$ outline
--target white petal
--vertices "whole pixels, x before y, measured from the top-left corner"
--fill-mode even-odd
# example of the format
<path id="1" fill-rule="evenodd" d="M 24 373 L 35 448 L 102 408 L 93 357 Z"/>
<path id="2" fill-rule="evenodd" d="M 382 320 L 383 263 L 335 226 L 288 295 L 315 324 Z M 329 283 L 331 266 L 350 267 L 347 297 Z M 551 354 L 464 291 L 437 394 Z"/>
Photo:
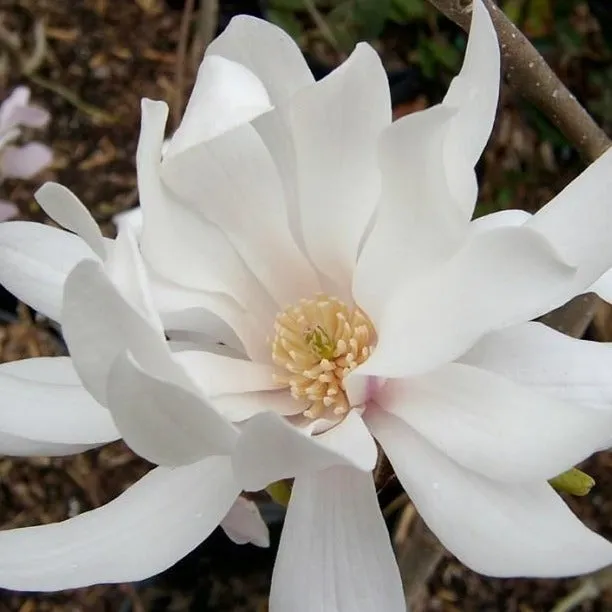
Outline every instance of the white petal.
<path id="1" fill-rule="evenodd" d="M 250 125 L 242 125 L 210 141 L 202 143 L 173 158 L 165 158 L 162 167 L 162 177 L 168 187 L 208 221 L 221 228 L 249 268 L 280 306 L 293 303 L 306 295 L 315 295 L 320 289 L 314 270 L 297 246 L 290 232 L 284 198 L 283 186 L 271 156 L 254 127 Z M 203 199 L 202 193 L 208 193 Z"/>
<path id="2" fill-rule="evenodd" d="M 574 270 L 561 262 L 545 240 L 535 232 L 523 227 L 502 227 L 472 236 L 461 251 L 445 265 L 416 280 L 399 288 L 389 301 L 380 318 L 372 317 L 380 340 L 373 354 L 353 375 L 369 374 L 390 377 L 402 377 L 427 372 L 444 363 L 455 359 L 468 350 L 481 336 L 490 331 L 533 318 L 560 305 L 559 299 L 574 276 Z"/>
<path id="3" fill-rule="evenodd" d="M 68 232 L 37 223 L 15 221 L 0 224 L 0 258 L 3 262 L 0 268 L 0 282 L 7 290 L 39 312 L 52 319 L 60 320 L 63 287 L 68 273 L 81 261 L 88 258 L 95 259 L 96 256 L 82 239 Z"/>
<path id="4" fill-rule="evenodd" d="M 130 582 L 145 579 L 168 568 L 192 550 L 213 531 L 233 504 L 239 492 L 232 476 L 229 460 L 222 457 L 212 457 L 198 463 L 177 469 L 156 468 L 117 498 L 102 507 L 56 524 L 16 529 L 0 532 L 0 586 L 16 590 L 49 591 L 80 587 L 100 583 Z"/>
<path id="5" fill-rule="evenodd" d="M 553 397 L 598 409 L 612 410 L 612 344 L 571 338 L 540 323 L 528 322 L 489 334 L 480 340 L 460 361 L 503 375 L 516 382 Z"/>
<path id="6" fill-rule="evenodd" d="M 342 290 L 347 291 L 361 240 L 372 215 L 380 193 L 380 173 L 378 166 L 376 143 L 381 132 L 391 121 L 390 99 L 387 78 L 377 53 L 368 45 L 364 43 L 358 45 L 349 58 L 339 67 L 321 81 L 298 92 L 291 101 L 290 114 L 297 164 L 300 212 L 304 241 L 309 255 L 319 270 L 333 280 Z"/>
<path id="7" fill-rule="evenodd" d="M 115 359 L 127 349 L 131 352 L 142 367 L 152 374 L 166 380 L 183 383 L 189 388 L 193 384 L 178 365 L 173 362 L 162 331 L 155 327 L 129 304 L 110 281 L 101 265 L 92 261 L 83 261 L 75 268 L 66 281 L 64 305 L 62 315 L 64 336 L 76 369 L 85 387 L 102 405 L 106 405 L 106 388 L 109 371 Z"/>
<path id="8" fill-rule="evenodd" d="M 187 206 L 173 198 L 162 184 L 160 177 L 161 152 L 164 130 L 168 109 L 164 103 L 144 99 L 142 103 L 142 122 L 137 154 L 138 187 L 143 216 L 143 228 L 140 242 L 144 260 L 157 272 L 166 279 L 188 288 L 229 294 L 240 303 L 255 305 L 262 297 L 263 291 L 220 229 L 192 213 Z"/>
<path id="9" fill-rule="evenodd" d="M 101 259 L 106 259 L 106 250 L 103 237 L 99 227 L 85 206 L 69 189 L 57 183 L 48 182 L 36 191 L 35 198 L 43 210 L 58 224 L 80 236 Z"/>
<path id="10" fill-rule="evenodd" d="M 487 231 L 500 227 L 513 226 L 521 226 L 532 216 L 529 212 L 518 209 L 507 209 L 482 216 L 472 221 L 470 225 L 471 232 L 475 233 Z"/>
<path id="11" fill-rule="evenodd" d="M 569 469 L 595 452 L 612 438 L 612 411 L 591 410 L 551 397 L 515 383 L 497 374 L 459 363 L 451 363 L 430 374 L 410 379 L 389 380 L 376 397 L 376 402 L 385 410 L 402 419 L 442 452 L 466 468 L 496 480 L 514 482 L 530 482 L 549 479 Z"/>
<path id="12" fill-rule="evenodd" d="M 487 575 L 503 577 L 523 576 L 560 577 L 590 572 L 612 563 L 612 545 L 582 524 L 547 483 L 513 484 L 495 482 L 461 467 L 432 446 L 399 419 L 381 411 L 368 420 L 373 432 L 383 447 L 399 479 L 424 520 L 445 546 L 463 563 L 475 571 Z"/>
<path id="13" fill-rule="evenodd" d="M 244 426 L 233 456 L 233 464 L 236 475 L 244 490 L 260 490 L 272 482 L 282 479 L 306 474 L 336 465 L 348 465 L 367 472 L 373 469 L 377 455 L 377 449 L 360 416 L 353 410 L 340 424 L 324 433 L 312 437 L 276 414 L 265 413 L 254 416 Z"/>
<path id="14" fill-rule="evenodd" d="M 201 351 L 190 350 L 174 353 L 174 360 L 181 365 L 205 395 L 214 396 L 231 393 L 244 393 L 255 391 L 279 389 L 279 385 L 273 381 L 275 370 L 274 366 Z"/>
<path id="15" fill-rule="evenodd" d="M 498 40 L 488 12 L 483 3 L 479 0 L 473 3 L 472 21 L 463 65 L 460 73 L 452 82 L 442 104 L 457 110 L 446 143 L 445 160 L 450 183 L 452 185 L 455 201 L 459 204 L 466 219 L 470 219 L 474 210 L 476 191 L 476 184 L 473 169 L 481 155 L 491 133 L 496 114 L 500 83 L 500 52 Z"/>
<path id="16" fill-rule="evenodd" d="M 135 235 L 139 236 L 142 230 L 143 218 L 142 209 L 138 206 L 116 214 L 111 218 L 119 231 L 124 227 L 129 227 Z"/>
<path id="17" fill-rule="evenodd" d="M 610 269 L 599 278 L 589 289 L 589 291 L 595 292 L 598 296 L 607 302 L 612 304 L 612 269 Z"/>
<path id="18" fill-rule="evenodd" d="M 147 271 L 156 308 L 159 312 L 164 324 L 164 328 L 169 331 L 183 331 L 203 334 L 240 352 L 248 354 L 251 359 L 262 361 L 271 361 L 271 352 L 267 339 L 269 333 L 264 322 L 260 321 L 251 313 L 245 310 L 231 297 L 223 294 L 194 290 L 183 287 L 163 277 L 149 267 Z"/>
<path id="19" fill-rule="evenodd" d="M 269 95 L 272 104 L 277 105 L 284 102 L 300 89 L 315 81 L 298 46 L 289 35 L 280 28 L 266 21 L 246 15 L 240 15 L 233 18 L 222 34 L 207 47 L 206 55 L 218 55 L 237 62 L 252 71 L 264 85 Z"/>
<path id="20" fill-rule="evenodd" d="M 212 455 L 230 454 L 238 433 L 231 424 L 224 418 L 205 400 L 176 385 L 157 379 L 140 369 L 129 354 L 123 354 L 116 359 L 110 371 L 107 390 L 108 406 L 125 441 L 136 453 L 154 463 L 161 465 L 174 466 L 190 464 Z"/>
<path id="21" fill-rule="evenodd" d="M 612 208 L 609 204 L 609 195 L 612 188 L 612 148 L 594 162 L 541 210 L 524 224 L 543 234 L 570 265 L 578 267 L 579 273 L 575 282 L 568 286 L 565 301 L 584 291 L 604 273 L 609 269 L 612 262 Z M 584 214 L 585 207 L 589 212 L 588 216 Z"/>
<path id="22" fill-rule="evenodd" d="M 227 394 L 215 397 L 213 401 L 215 408 L 226 418 L 233 422 L 245 421 L 257 414 L 269 412 L 284 416 L 292 416 L 303 412 L 304 406 L 292 398 L 287 388 L 273 391 L 258 391 L 243 393 Z"/>
<path id="23" fill-rule="evenodd" d="M 0 222 L 6 221 L 12 218 L 18 214 L 19 210 L 17 206 L 11 202 L 4 200 L 0 199 Z"/>
<path id="24" fill-rule="evenodd" d="M 259 79 L 245 66 L 220 56 L 212 55 L 208 52 L 201 63 L 193 90 L 180 125 L 171 139 L 163 157 L 169 159 L 193 146 L 212 139 L 229 130 L 243 123 L 247 123 L 255 117 L 271 109 L 271 105 L 266 89 Z"/>
<path id="25" fill-rule="evenodd" d="M 261 516 L 257 505 L 253 502 L 241 496 L 239 496 L 223 520 L 220 525 L 226 534 L 234 543 L 239 544 L 251 543 L 257 546 L 266 548 L 270 545 L 268 528 Z"/>
<path id="26" fill-rule="evenodd" d="M 0 365 L 0 387 L 2 391 L 2 401 L 0 405 L 0 432 L 41 442 L 82 445 L 93 445 L 113 441 L 120 437 L 109 412 L 95 401 L 82 386 L 69 357 L 42 357 L 11 362 Z"/>
<path id="27" fill-rule="evenodd" d="M 399 282 L 407 282 L 416 275 L 427 273 L 431 266 L 447 259 L 459 246 L 468 229 L 468 223 L 459 207 L 453 201 L 454 193 L 448 180 L 443 148 L 455 111 L 439 104 L 427 110 L 409 115 L 391 124 L 381 135 L 379 154 L 382 176 L 382 192 L 374 225 L 359 256 L 353 283 L 353 294 L 358 304 L 372 317 L 376 317 Z"/>
<path id="28" fill-rule="evenodd" d="M 358 612 L 403 612 L 406 608 L 400 576 L 384 521 L 378 504 L 372 476 L 348 467 L 337 467 L 295 478 L 273 575 L 270 598 L 270 612 L 294 611 L 299 612 Z"/>
<path id="29" fill-rule="evenodd" d="M 14 436 L 0 431 L 0 455 L 23 457 L 61 457 L 81 453 L 101 445 L 99 444 L 67 444 L 34 440 L 18 436 Z"/>

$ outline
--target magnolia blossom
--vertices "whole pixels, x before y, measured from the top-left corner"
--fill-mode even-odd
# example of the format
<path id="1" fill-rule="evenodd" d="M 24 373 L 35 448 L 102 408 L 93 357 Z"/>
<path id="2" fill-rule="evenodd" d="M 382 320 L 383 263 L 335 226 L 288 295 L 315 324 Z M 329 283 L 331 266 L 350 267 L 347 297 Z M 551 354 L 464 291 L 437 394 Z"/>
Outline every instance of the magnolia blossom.
<path id="1" fill-rule="evenodd" d="M 29 103 L 30 91 L 27 87 L 16 87 L 11 94 L 0 106 L 0 182 L 6 178 L 21 178 L 28 179 L 50 164 L 52 159 L 52 151 L 46 146 L 38 142 L 31 142 L 21 146 L 10 144 L 20 137 L 20 127 L 40 128 L 45 126 L 49 119 L 49 113 L 45 110 Z M 15 205 L 5 200 L 0 200 L 0 221 L 10 218 L 18 211 Z"/>
<path id="2" fill-rule="evenodd" d="M 232 506 L 240 490 L 259 490 L 282 479 L 294 479 L 269 599 L 271 611 L 403 611 L 401 582 L 371 477 L 379 443 L 420 514 L 445 546 L 470 568 L 494 576 L 561 576 L 589 572 L 612 562 L 612 545 L 580 523 L 547 482 L 612 441 L 612 346 L 568 338 L 531 320 L 586 290 L 612 265 L 611 153 L 603 156 L 538 213 L 519 225 L 497 217 L 471 222 L 477 191 L 474 167 L 489 137 L 495 115 L 499 84 L 499 48 L 488 13 L 477 0 L 464 63 L 441 104 L 392 123 L 387 79 L 377 54 L 361 43 L 345 63 L 317 84 L 294 42 L 278 28 L 253 18 L 237 17 L 208 48 L 182 122 L 162 156 L 167 105 L 144 100 L 137 165 L 143 225 L 136 238 L 127 224 L 114 242 L 104 240 L 79 201 L 56 185 L 46 185 L 37 197 L 49 215 L 73 234 L 40 225 L 11 223 L 0 228 L 1 281 L 20 298 L 61 323 L 72 360 L 34 360 L 5 365 L 0 384 L 13 391 L 1 407 L 0 428 L 15 452 L 71 452 L 121 436 L 137 453 L 160 466 L 109 505 L 56 525 L 0 532 L 0 586 L 48 591 L 100 582 L 132 580 L 160 571 L 194 548 L 224 515 L 252 515 Z"/>

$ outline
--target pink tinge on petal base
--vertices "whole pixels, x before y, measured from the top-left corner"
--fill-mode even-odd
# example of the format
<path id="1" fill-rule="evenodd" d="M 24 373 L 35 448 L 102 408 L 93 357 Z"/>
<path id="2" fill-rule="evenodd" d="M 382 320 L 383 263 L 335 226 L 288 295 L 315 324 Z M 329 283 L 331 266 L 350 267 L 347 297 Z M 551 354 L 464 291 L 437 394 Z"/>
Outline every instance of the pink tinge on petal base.
<path id="1" fill-rule="evenodd" d="M 8 201 L 4 200 L 0 200 L 0 222 L 2 222 L 10 219 L 17 215 L 19 211 L 16 205 Z"/>

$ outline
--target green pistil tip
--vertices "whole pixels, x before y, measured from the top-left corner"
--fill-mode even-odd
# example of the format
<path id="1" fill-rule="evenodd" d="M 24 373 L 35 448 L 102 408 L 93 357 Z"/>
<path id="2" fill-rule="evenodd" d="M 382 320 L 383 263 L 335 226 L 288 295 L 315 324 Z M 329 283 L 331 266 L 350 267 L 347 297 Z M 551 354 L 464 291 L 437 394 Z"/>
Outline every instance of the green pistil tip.
<path id="1" fill-rule="evenodd" d="M 305 333 L 305 338 L 311 350 L 320 358 L 329 360 L 333 359 L 335 347 L 328 333 L 319 325 L 317 325 L 311 330 Z"/>
<path id="2" fill-rule="evenodd" d="M 595 480 L 587 474 L 576 468 L 573 468 L 551 479 L 549 482 L 557 491 L 564 492 L 577 496 L 586 496 L 595 484 Z"/>

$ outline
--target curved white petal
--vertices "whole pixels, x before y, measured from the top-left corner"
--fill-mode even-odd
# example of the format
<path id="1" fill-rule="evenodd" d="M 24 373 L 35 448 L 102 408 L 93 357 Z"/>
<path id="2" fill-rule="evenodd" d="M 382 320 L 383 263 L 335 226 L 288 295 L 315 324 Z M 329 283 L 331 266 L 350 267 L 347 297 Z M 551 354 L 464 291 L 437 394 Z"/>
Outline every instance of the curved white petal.
<path id="1" fill-rule="evenodd" d="M 237 437 L 237 430 L 204 399 L 176 385 L 156 378 L 143 371 L 128 354 L 122 354 L 115 361 L 109 373 L 107 393 L 109 408 L 125 441 L 136 453 L 154 463 L 161 465 L 174 466 L 190 464 L 212 455 L 230 454 Z"/>
<path id="2" fill-rule="evenodd" d="M 382 177 L 382 192 L 373 227 L 360 253 L 353 281 L 353 294 L 358 304 L 372 317 L 379 315 L 388 298 L 399 282 L 407 282 L 448 258 L 459 246 L 468 229 L 468 222 L 453 201 L 453 191 L 446 177 L 447 172 L 442 149 L 456 111 L 439 105 L 426 110 L 409 115 L 391 124 L 383 133 L 380 140 L 379 155 Z"/>
<path id="3" fill-rule="evenodd" d="M 54 320 L 59 321 L 62 307 L 62 294 L 67 275 L 83 259 L 96 259 L 96 255 L 82 239 L 66 231 L 37 223 L 14 221 L 0 224 L 0 282 L 7 290 L 39 312 Z"/>
<path id="4" fill-rule="evenodd" d="M 376 402 L 380 407 L 403 420 L 432 444 L 462 466 L 495 480 L 513 482 L 530 482 L 549 479 L 569 469 L 595 452 L 612 438 L 612 411 L 593 410 L 566 402 L 517 384 L 497 374 L 459 363 L 450 363 L 430 374 L 415 378 L 389 380 L 376 396 Z"/>
<path id="5" fill-rule="evenodd" d="M 0 173 L 3 178 L 32 179 L 39 172 L 51 164 L 53 157 L 53 151 L 47 146 L 38 142 L 29 142 L 22 146 L 14 146 L 12 145 L 2 146 L 2 154 L 0 157 Z"/>
<path id="6" fill-rule="evenodd" d="M 112 218 L 113 222 L 120 232 L 124 227 L 129 227 L 135 235 L 139 236 L 142 230 L 143 218 L 142 210 L 139 206 L 134 207 L 116 214 Z"/>
<path id="7" fill-rule="evenodd" d="M 239 544 L 251 543 L 257 546 L 266 548 L 270 545 L 268 527 L 262 518 L 257 505 L 253 502 L 241 496 L 239 496 L 223 520 L 220 525 L 226 534 L 234 543 Z"/>
<path id="8" fill-rule="evenodd" d="M 81 453 L 101 445 L 102 444 L 67 444 L 29 439 L 25 437 L 16 436 L 0 431 L 0 455 L 20 457 L 61 457 Z"/>
<path id="9" fill-rule="evenodd" d="M 171 332 L 181 331 L 205 334 L 216 341 L 221 342 L 241 353 L 246 353 L 251 359 L 259 361 L 271 361 L 271 352 L 267 339 L 269 332 L 265 324 L 251 313 L 242 308 L 236 301 L 228 295 L 195 290 L 183 287 L 163 277 L 149 267 L 147 273 L 154 302 L 166 330 Z"/>
<path id="10" fill-rule="evenodd" d="M 256 75 L 266 88 L 272 104 L 276 106 L 284 102 L 300 89 L 315 81 L 298 46 L 291 37 L 280 28 L 266 21 L 246 15 L 240 15 L 233 18 L 223 33 L 219 36 L 207 47 L 206 56 L 218 55 L 239 63 Z"/>
<path id="11" fill-rule="evenodd" d="M 0 387 L 2 391 L 2 400 L 0 404 L 0 432 L 14 436 L 26 438 L 34 441 L 60 444 L 87 445 L 103 444 L 118 439 L 120 435 L 109 412 L 97 403 L 82 386 L 70 359 L 66 357 L 42 357 L 0 364 Z"/>
<path id="12" fill-rule="evenodd" d="M 188 350 L 174 353 L 174 360 L 181 365 L 192 378 L 195 385 L 201 389 L 202 393 L 208 396 L 214 396 L 232 393 L 246 393 L 254 391 L 271 390 L 278 389 L 279 385 L 274 382 L 275 367 L 272 365 L 254 362 L 211 353 L 204 351 Z"/>
<path id="13" fill-rule="evenodd" d="M 585 527 L 546 482 L 512 484 L 495 482 L 461 467 L 431 445 L 399 419 L 381 411 L 367 420 L 392 464 L 399 479 L 424 520 L 445 546 L 463 563 L 475 571 L 487 575 L 503 577 L 523 576 L 550 577 L 568 576 L 590 572 L 612 563 L 612 544 Z"/>
<path id="14" fill-rule="evenodd" d="M 481 0 L 473 2 L 473 14 L 463 66 L 458 76 L 453 80 L 443 101 L 443 105 L 456 110 L 445 145 L 445 163 L 455 200 L 467 220 L 471 218 L 476 200 L 477 187 L 473 170 L 490 136 L 496 115 L 500 83 L 500 50 L 495 30 L 487 10 Z"/>
<path id="15" fill-rule="evenodd" d="M 466 354 L 459 358 L 461 362 L 495 372 L 534 390 L 559 399 L 594 408 L 612 411 L 612 344 L 571 338 L 540 323 L 528 322 L 489 334 L 483 338 Z"/>
<path id="16" fill-rule="evenodd" d="M 64 336 L 76 369 L 85 387 L 102 405 L 106 405 L 106 390 L 108 374 L 115 359 L 127 349 L 132 353 L 140 365 L 152 374 L 166 380 L 183 383 L 189 388 L 191 381 L 178 365 L 172 361 L 170 350 L 166 344 L 163 332 L 132 307 L 112 283 L 99 263 L 92 261 L 82 261 L 72 272 L 65 283 L 64 302 L 62 315 Z"/>
<path id="17" fill-rule="evenodd" d="M 612 304 L 612 269 L 610 269 L 599 278 L 589 289 L 589 291 L 595 292 L 598 296 L 607 302 Z"/>
<path id="18" fill-rule="evenodd" d="M 159 274 L 166 279 L 188 288 L 229 294 L 242 304 L 255 304 L 266 298 L 262 289 L 222 232 L 216 227 L 195 214 L 184 204 L 175 199 L 162 184 L 160 176 L 161 152 L 168 109 L 166 104 L 145 99 L 142 103 L 142 121 L 137 153 L 138 188 L 143 216 L 143 226 L 140 243 L 144 260 Z"/>
<path id="19" fill-rule="evenodd" d="M 236 476 L 245 490 L 261 490 L 272 482 L 282 479 L 307 474 L 336 465 L 348 465 L 367 472 L 371 471 L 375 465 L 377 454 L 376 446 L 360 416 L 353 410 L 340 424 L 324 433 L 314 436 L 292 425 L 286 420 L 276 414 L 270 413 L 259 414 L 250 419 L 243 428 L 233 455 L 233 463 Z"/>
<path id="20" fill-rule="evenodd" d="M 246 124 L 225 133 L 210 141 L 201 143 L 182 154 L 171 158 L 165 157 L 162 166 L 162 177 L 166 185 L 194 210 L 223 231 L 252 272 L 281 307 L 290 304 L 305 296 L 316 294 L 320 289 L 316 273 L 293 239 L 289 227 L 285 203 L 283 186 L 272 158 L 261 138 L 253 126 Z"/>
<path id="21" fill-rule="evenodd" d="M 298 92 L 292 99 L 289 114 L 296 155 L 299 203 L 304 242 L 309 256 L 320 271 L 334 281 L 342 290 L 347 292 L 361 240 L 375 208 L 380 192 L 380 174 L 377 157 L 377 141 L 381 131 L 391 123 L 390 95 L 386 75 L 378 55 L 369 45 L 363 43 L 358 45 L 349 58 L 329 75 L 317 83 Z"/>
<path id="22" fill-rule="evenodd" d="M 273 391 L 255 391 L 243 393 L 236 393 L 226 394 L 214 397 L 213 402 L 216 409 L 226 418 L 233 422 L 239 422 L 244 421 L 258 414 L 268 412 L 284 416 L 293 416 L 303 412 L 304 406 L 291 397 L 287 388 Z"/>
<path id="23" fill-rule="evenodd" d="M 35 198 L 43 210 L 55 221 L 64 228 L 73 232 L 82 238 L 103 261 L 107 255 L 101 230 L 87 209 L 75 194 L 62 185 L 52 182 L 47 182 L 35 192 Z"/>
<path id="24" fill-rule="evenodd" d="M 568 285 L 564 301 L 588 290 L 588 287 L 610 268 L 612 261 L 612 208 L 609 204 L 609 198 L 612 187 L 612 149 L 609 149 L 585 170 L 549 203 L 524 224 L 539 232 L 547 238 L 568 264 L 578 268 L 578 274 L 574 283 Z M 588 209 L 588 215 L 583 214 Z"/>
<path id="25" fill-rule="evenodd" d="M 321 612 L 356 611 L 363 612 L 404 612 L 406 608 L 400 576 L 384 521 L 378 504 L 372 476 L 349 467 L 336 467 L 320 472 L 300 476 L 295 479 L 284 525 L 272 580 L 270 599 L 270 611 Z"/>
<path id="26" fill-rule="evenodd" d="M 164 155 L 164 159 L 169 159 L 201 143 L 212 139 L 238 126 L 271 109 L 270 99 L 262 82 L 245 66 L 226 58 L 211 54 L 210 47 L 199 68 L 197 78 L 180 125 L 170 140 Z"/>
<path id="27" fill-rule="evenodd" d="M 532 216 L 529 212 L 518 209 L 507 209 L 482 216 L 474 220 L 470 224 L 470 232 L 477 233 L 488 231 L 499 227 L 514 226 L 521 226 Z"/>
<path id="28" fill-rule="evenodd" d="M 380 317 L 373 317 L 379 340 L 373 355 L 351 375 L 367 374 L 388 377 L 401 377 L 424 373 L 463 354 L 485 333 L 519 322 L 531 319 L 560 305 L 559 297 L 574 277 L 574 270 L 562 263 L 548 243 L 538 234 L 523 227 L 502 227 L 474 235 L 448 263 L 415 280 L 400 287 L 389 300 Z"/>
<path id="29" fill-rule="evenodd" d="M 240 491 L 232 476 L 229 460 L 223 457 L 211 457 L 196 464 L 174 469 L 160 467 L 153 470 L 113 501 L 99 508 L 59 523 L 0 532 L 0 587 L 28 591 L 52 591 L 103 583 L 126 582 L 142 580 L 165 570 L 191 551 L 215 529 L 231 507 Z"/>

